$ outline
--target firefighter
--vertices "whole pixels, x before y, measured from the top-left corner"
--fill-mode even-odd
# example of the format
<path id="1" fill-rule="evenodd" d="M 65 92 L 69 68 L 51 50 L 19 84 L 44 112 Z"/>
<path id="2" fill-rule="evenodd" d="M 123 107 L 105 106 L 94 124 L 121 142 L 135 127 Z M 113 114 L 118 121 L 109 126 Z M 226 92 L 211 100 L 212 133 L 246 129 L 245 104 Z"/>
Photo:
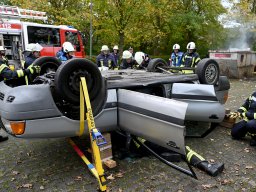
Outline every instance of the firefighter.
<path id="1" fill-rule="evenodd" d="M 170 66 L 174 67 L 178 67 L 180 66 L 182 61 L 183 53 L 184 52 L 180 51 L 180 45 L 178 44 L 174 44 L 173 46 L 173 50 L 170 57 L 169 62 L 170 60 Z"/>
<path id="2" fill-rule="evenodd" d="M 127 50 L 123 51 L 122 57 L 122 61 L 120 65 L 120 69 L 135 69 L 139 66 L 133 58 L 132 55 L 132 53 Z"/>
<path id="3" fill-rule="evenodd" d="M 0 60 L 0 81 L 12 79 L 15 79 L 23 77 L 26 75 L 35 74 L 37 73 L 38 75 L 40 72 L 40 68 L 39 66 L 35 66 L 31 65 L 26 69 L 25 70 L 21 69 L 12 71 L 6 64 L 5 62 L 1 57 Z M 9 138 L 6 136 L 1 136 L 0 134 L 0 142 L 3 141 L 7 140 Z M 1 126 L 0 128 L 1 130 Z"/>
<path id="4" fill-rule="evenodd" d="M 32 44 L 28 44 L 26 51 L 27 52 L 27 56 L 25 58 L 24 69 L 26 69 L 31 65 L 32 65 L 35 60 L 40 57 L 40 52 L 43 48 L 40 44 L 36 43 L 30 43 Z"/>
<path id="5" fill-rule="evenodd" d="M 115 60 L 117 66 L 118 66 L 119 60 L 119 49 L 117 45 L 116 44 L 113 48 L 113 50 L 112 54 Z"/>
<path id="6" fill-rule="evenodd" d="M 133 47 L 130 46 L 128 50 L 132 55 L 133 59 L 135 57 L 135 53 L 134 52 Z"/>
<path id="7" fill-rule="evenodd" d="M 200 60 L 201 60 L 199 55 L 196 51 L 196 46 L 194 42 L 189 42 L 187 45 L 187 51 L 184 55 L 182 59 L 182 64 L 179 66 L 184 67 L 196 67 L 196 66 Z M 182 70 L 183 73 L 193 73 L 193 70 Z"/>
<path id="8" fill-rule="evenodd" d="M 109 49 L 107 45 L 103 45 L 101 49 L 101 53 L 97 56 L 96 60 L 98 67 L 107 67 L 109 69 L 116 69 L 114 70 L 118 69 L 118 67 L 116 63 L 115 59 L 113 55 L 109 53 Z"/>
<path id="9" fill-rule="evenodd" d="M 6 47 L 5 49 L 4 46 L 0 46 L 0 57 L 5 64 L 8 65 L 8 60 L 6 56 L 5 57 L 6 53 L 5 55 L 6 51 Z"/>
<path id="10" fill-rule="evenodd" d="M 246 134 L 250 136 L 251 136 L 250 145 L 252 146 L 256 146 L 256 92 L 253 93 L 247 98 L 242 106 L 237 110 L 241 119 L 239 122 L 235 123 L 232 129 L 231 130 L 231 136 L 235 139 L 240 139 L 246 136 Z"/>
<path id="11" fill-rule="evenodd" d="M 150 59 L 149 55 L 142 52 L 136 52 L 134 58 L 138 65 L 137 66 L 138 69 L 146 69 L 148 65 L 148 63 L 149 63 L 151 59 Z"/>
<path id="12" fill-rule="evenodd" d="M 62 49 L 60 50 L 56 53 L 56 57 L 62 62 L 64 62 L 70 59 L 74 58 L 75 50 L 74 46 L 69 42 L 64 42 L 62 46 Z"/>

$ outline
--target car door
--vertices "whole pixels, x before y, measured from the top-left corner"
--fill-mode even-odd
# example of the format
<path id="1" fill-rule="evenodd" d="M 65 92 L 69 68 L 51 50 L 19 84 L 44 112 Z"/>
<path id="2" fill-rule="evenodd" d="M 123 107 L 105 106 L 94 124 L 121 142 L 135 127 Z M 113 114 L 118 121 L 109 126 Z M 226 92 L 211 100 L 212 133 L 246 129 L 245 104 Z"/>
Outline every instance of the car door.
<path id="1" fill-rule="evenodd" d="M 185 155 L 185 151 L 184 132 L 185 128 L 184 123 L 185 116 L 188 104 L 184 102 L 176 101 L 172 99 L 165 98 L 133 91 L 122 89 L 118 89 L 117 93 L 118 97 L 118 125 L 120 129 L 147 140 L 151 142 L 184 155 Z"/>

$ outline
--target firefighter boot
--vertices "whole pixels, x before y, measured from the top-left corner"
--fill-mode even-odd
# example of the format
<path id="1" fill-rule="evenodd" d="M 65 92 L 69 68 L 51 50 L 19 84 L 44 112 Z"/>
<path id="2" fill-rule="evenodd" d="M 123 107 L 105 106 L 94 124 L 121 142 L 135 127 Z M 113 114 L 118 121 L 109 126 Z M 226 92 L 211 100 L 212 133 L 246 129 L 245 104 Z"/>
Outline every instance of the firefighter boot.
<path id="1" fill-rule="evenodd" d="M 196 167 L 205 172 L 209 175 L 214 177 L 216 176 L 222 172 L 224 168 L 224 163 L 214 163 L 212 164 L 207 161 L 202 161 L 196 165 Z"/>
<path id="2" fill-rule="evenodd" d="M 186 154 L 188 162 L 192 165 L 196 167 L 205 172 L 211 176 L 216 176 L 223 171 L 224 167 L 224 164 L 222 163 L 217 163 L 211 164 L 207 161 L 201 156 L 187 146 L 186 147 Z"/>

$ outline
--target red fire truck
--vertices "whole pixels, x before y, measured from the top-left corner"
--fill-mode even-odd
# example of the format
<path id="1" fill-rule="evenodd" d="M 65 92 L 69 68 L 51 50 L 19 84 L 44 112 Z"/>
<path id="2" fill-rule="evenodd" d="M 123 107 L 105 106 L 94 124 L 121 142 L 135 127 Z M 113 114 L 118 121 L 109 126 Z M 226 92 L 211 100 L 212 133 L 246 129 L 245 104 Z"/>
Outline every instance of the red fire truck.
<path id="1" fill-rule="evenodd" d="M 41 56 L 55 56 L 57 51 L 61 49 L 61 45 L 66 41 L 68 41 L 72 43 L 76 49 L 75 57 L 85 57 L 84 48 L 83 44 L 82 37 L 78 30 L 68 26 L 62 25 L 57 26 L 53 25 L 42 24 L 31 22 L 24 22 L 20 19 L 26 19 L 41 20 L 46 21 L 47 19 L 46 12 L 36 11 L 24 9 L 21 9 L 15 6 L 4 6 L 0 6 L 0 44 L 6 48 L 6 55 L 8 59 L 13 61 L 18 61 L 22 59 L 22 55 L 21 54 L 26 48 L 29 43 L 38 43 L 44 48 L 41 52 Z"/>

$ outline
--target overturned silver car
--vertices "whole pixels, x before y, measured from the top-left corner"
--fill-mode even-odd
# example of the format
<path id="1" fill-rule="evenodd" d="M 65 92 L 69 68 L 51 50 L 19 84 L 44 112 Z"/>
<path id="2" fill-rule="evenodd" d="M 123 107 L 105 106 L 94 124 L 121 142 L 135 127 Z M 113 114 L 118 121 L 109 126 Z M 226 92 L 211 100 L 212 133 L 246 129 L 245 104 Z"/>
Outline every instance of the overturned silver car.
<path id="1" fill-rule="evenodd" d="M 106 71 L 100 72 L 97 65 L 86 59 L 73 59 L 64 64 L 60 65 L 55 63 L 54 59 L 50 59 L 56 66 L 59 66 L 56 72 L 46 69 L 43 70 L 44 74 L 36 78 L 32 84 L 13 87 L 9 85 L 8 81 L 0 83 L 0 112 L 2 127 L 10 134 L 18 138 L 46 138 L 71 137 L 79 135 L 79 89 L 80 77 L 84 76 L 87 82 L 90 98 L 95 118 L 96 127 L 102 132 L 107 132 L 115 130 L 121 130 L 139 136 L 159 145 L 180 153 L 185 154 L 184 147 L 184 136 L 190 132 L 191 125 L 207 125 L 202 127 L 203 131 L 201 136 L 205 134 L 211 130 L 214 123 L 218 123 L 223 120 L 225 113 L 224 104 L 227 97 L 230 86 L 228 79 L 223 76 L 219 77 L 219 73 L 214 74 L 214 84 L 201 84 L 199 75 L 205 74 L 209 70 L 208 66 L 218 68 L 216 61 L 209 59 L 203 59 L 198 65 L 200 71 L 195 74 L 184 75 L 184 74 L 149 72 L 145 70 L 128 70 Z M 153 59 L 149 66 L 161 66 L 164 61 L 160 59 Z M 42 59 L 45 66 L 46 58 L 40 58 L 35 62 L 42 66 Z M 85 129 L 84 135 L 88 135 L 88 129 Z"/>

